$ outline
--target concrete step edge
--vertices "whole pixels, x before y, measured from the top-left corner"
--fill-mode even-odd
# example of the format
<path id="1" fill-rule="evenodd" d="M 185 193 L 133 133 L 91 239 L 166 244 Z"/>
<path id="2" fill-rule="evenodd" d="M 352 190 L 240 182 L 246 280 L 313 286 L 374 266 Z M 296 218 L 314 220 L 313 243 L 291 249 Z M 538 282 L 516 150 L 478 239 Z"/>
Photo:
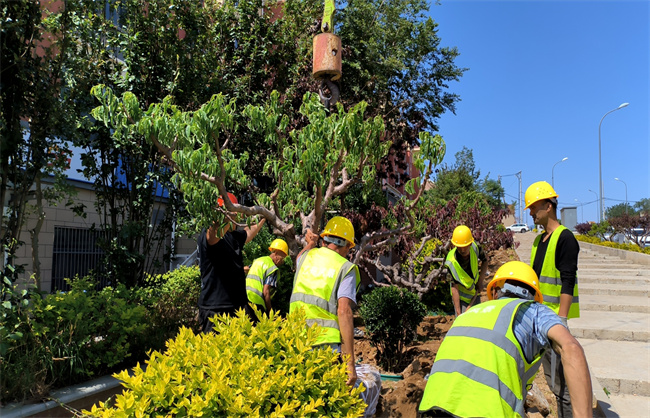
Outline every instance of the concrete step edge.
<path id="1" fill-rule="evenodd" d="M 601 377 L 597 376 L 598 380 L 611 394 L 623 394 L 643 396 L 650 396 L 650 381 L 646 380 L 618 379 L 620 378 Z"/>
<path id="2" fill-rule="evenodd" d="M 580 310 L 591 311 L 621 312 L 634 313 L 650 313 L 650 306 L 638 305 L 614 304 L 584 303 L 580 302 Z"/>
<path id="3" fill-rule="evenodd" d="M 596 288 L 580 287 L 579 290 L 580 295 L 603 295 L 624 296 L 628 296 L 632 297 L 635 296 L 650 297 L 650 291 L 646 290 L 626 289 L 614 289 L 616 288 L 608 289 Z"/>
<path id="4" fill-rule="evenodd" d="M 616 330 L 612 329 L 592 328 L 582 326 L 573 326 L 569 324 L 572 335 L 577 338 L 619 341 L 627 341 L 650 342 L 650 332 L 646 331 Z"/>

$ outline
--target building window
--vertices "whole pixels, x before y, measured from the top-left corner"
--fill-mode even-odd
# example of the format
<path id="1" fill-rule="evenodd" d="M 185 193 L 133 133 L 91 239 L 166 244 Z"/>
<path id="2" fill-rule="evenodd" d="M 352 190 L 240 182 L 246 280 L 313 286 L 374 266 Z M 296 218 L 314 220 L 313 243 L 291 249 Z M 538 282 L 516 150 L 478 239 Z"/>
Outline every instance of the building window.
<path id="1" fill-rule="evenodd" d="M 97 273 L 101 273 L 101 263 L 103 256 L 103 251 L 98 245 L 98 240 L 105 236 L 103 232 L 86 228 L 60 227 L 55 227 L 54 238 L 52 268 L 52 277 L 51 292 L 69 290 L 70 286 L 65 282 L 64 278 L 73 278 L 78 275 L 80 277 L 88 275 L 91 271 Z M 108 285 L 105 279 L 100 279 L 99 287 L 104 287 Z"/>

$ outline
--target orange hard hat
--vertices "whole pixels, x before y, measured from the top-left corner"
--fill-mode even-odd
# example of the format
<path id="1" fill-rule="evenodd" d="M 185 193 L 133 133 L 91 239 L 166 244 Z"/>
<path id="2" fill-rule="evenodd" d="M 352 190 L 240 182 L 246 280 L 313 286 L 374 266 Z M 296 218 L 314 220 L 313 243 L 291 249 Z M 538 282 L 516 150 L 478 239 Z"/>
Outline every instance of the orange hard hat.
<path id="1" fill-rule="evenodd" d="M 238 201 L 235 195 L 231 193 L 227 192 L 230 201 L 234 204 L 238 204 Z M 224 205 L 224 201 L 221 195 L 218 198 L 218 203 L 220 207 Z"/>

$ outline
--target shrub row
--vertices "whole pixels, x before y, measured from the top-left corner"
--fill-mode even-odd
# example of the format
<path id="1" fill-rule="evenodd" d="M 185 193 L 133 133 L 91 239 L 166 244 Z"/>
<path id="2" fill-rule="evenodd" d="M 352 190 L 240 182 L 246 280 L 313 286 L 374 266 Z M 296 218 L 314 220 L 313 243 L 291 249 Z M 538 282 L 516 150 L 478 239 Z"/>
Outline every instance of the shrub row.
<path id="1" fill-rule="evenodd" d="M 84 413 L 96 417 L 190 416 L 267 417 L 299 416 L 304 417 L 321 417 L 325 416 L 354 417 L 362 415 L 365 406 L 358 395 L 364 388 L 359 387 L 350 391 L 345 382 L 347 378 L 345 362 L 341 362 L 337 353 L 328 348 L 311 350 L 320 330 L 316 325 L 310 328 L 304 326 L 304 312 L 299 310 L 282 319 L 278 314 L 260 315 L 260 322 L 254 327 L 242 309 L 236 318 L 215 317 L 215 333 L 197 334 L 184 327 L 175 339 L 169 341 L 164 352 L 153 352 L 145 370 L 137 366 L 132 377 L 125 371 L 114 376 L 124 382 L 125 390 L 117 396 L 114 404 L 100 403 Z"/>
<path id="2" fill-rule="evenodd" d="M 192 267 L 150 278 L 151 287 L 128 289 L 122 285 L 97 291 L 92 278 L 80 278 L 70 281 L 70 291 L 43 295 L 31 289 L 17 290 L 8 278 L 4 278 L 0 311 L 0 402 L 21 401 L 30 397 L 42 397 L 52 389 L 76 383 L 129 366 L 146 357 L 146 350 L 163 347 L 166 340 L 174 336 L 182 325 L 197 329 L 195 308 L 200 284 L 198 268 Z"/>
<path id="3" fill-rule="evenodd" d="M 603 241 L 599 238 L 594 236 L 584 235 L 576 235 L 576 239 L 580 241 L 612 248 L 642 253 L 646 254 L 650 254 L 650 247 L 641 248 L 641 247 L 635 244 L 631 243 L 627 243 L 621 244 L 609 241 Z"/>

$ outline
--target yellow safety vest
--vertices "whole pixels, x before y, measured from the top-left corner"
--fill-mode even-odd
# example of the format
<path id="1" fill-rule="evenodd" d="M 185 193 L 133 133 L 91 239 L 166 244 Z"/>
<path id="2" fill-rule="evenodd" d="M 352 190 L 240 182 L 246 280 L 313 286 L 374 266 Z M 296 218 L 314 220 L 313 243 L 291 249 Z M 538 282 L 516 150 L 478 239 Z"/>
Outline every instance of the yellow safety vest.
<path id="1" fill-rule="evenodd" d="M 319 336 L 315 345 L 326 344 L 341 344 L 341 339 L 337 313 L 337 297 L 338 289 L 342 280 L 353 269 L 356 277 L 356 288 L 360 282 L 358 267 L 335 252 L 327 248 L 317 248 L 308 251 L 298 262 L 294 282 L 292 294 L 290 300 L 290 313 L 301 307 L 305 310 L 307 326 L 317 323 L 326 331 Z"/>
<path id="2" fill-rule="evenodd" d="M 438 350 L 419 408 L 421 412 L 433 409 L 445 411 L 459 417 L 525 417 L 524 407 L 527 391 L 527 385 L 531 384 L 539 367 L 543 352 L 538 354 L 530 363 L 526 360 L 521 347 L 513 332 L 513 325 L 516 312 L 523 306 L 536 302 L 510 298 L 503 298 L 476 305 L 457 317 Z"/>
<path id="3" fill-rule="evenodd" d="M 458 289 L 460 299 L 466 303 L 469 304 L 476 293 L 476 289 L 475 287 L 479 279 L 478 260 L 478 247 L 475 242 L 472 242 L 470 249 L 470 261 L 472 277 L 461 267 L 456 258 L 457 248 L 452 249 L 448 254 L 445 261 L 445 265 L 448 269 L 450 273 L 459 284 Z"/>
<path id="4" fill-rule="evenodd" d="M 246 278 L 246 288 L 249 301 L 260 306 L 263 311 L 266 311 L 266 307 L 263 295 L 263 284 L 265 279 L 274 272 L 278 270 L 278 268 L 273 261 L 270 256 L 265 256 L 256 259 L 252 264 Z"/>
<path id="5" fill-rule="evenodd" d="M 539 279 L 541 293 L 543 294 L 544 304 L 553 310 L 556 314 L 559 313 L 560 303 L 560 298 L 562 286 L 560 271 L 556 267 L 555 261 L 556 257 L 557 242 L 563 230 L 568 229 L 561 224 L 550 236 Z M 578 287 L 578 279 L 576 274 L 576 280 L 573 292 L 573 299 L 568 314 L 568 318 L 580 318 Z M 542 238 L 543 234 L 539 234 L 536 238 L 533 244 L 531 255 L 531 268 L 535 260 L 537 248 Z"/>

